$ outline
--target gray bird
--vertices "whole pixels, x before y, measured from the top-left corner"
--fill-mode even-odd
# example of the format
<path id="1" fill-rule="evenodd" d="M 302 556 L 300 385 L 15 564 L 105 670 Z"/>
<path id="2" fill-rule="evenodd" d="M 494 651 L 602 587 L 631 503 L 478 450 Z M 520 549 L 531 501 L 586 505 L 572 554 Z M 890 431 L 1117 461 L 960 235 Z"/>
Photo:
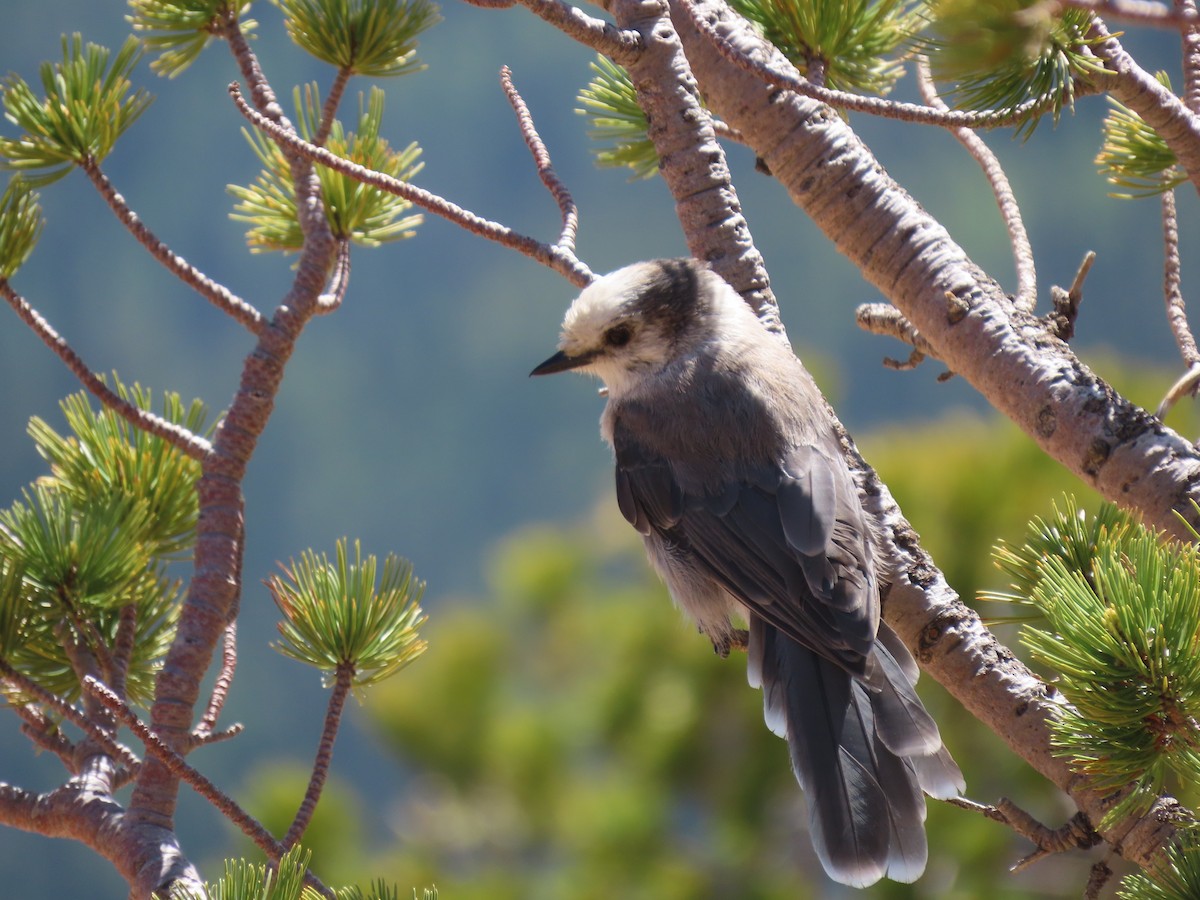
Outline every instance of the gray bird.
<path id="1" fill-rule="evenodd" d="M 827 874 L 840 883 L 862 887 L 884 876 L 909 883 L 922 874 L 927 858 L 924 795 L 952 797 L 964 788 L 961 775 L 914 690 L 919 671 L 901 640 L 880 617 L 880 601 L 870 528 L 820 396 L 789 347 L 767 331 L 740 296 L 705 265 L 691 258 L 637 263 L 600 278 L 585 289 L 566 312 L 558 352 L 533 370 L 532 376 L 577 369 L 602 379 L 607 397 L 600 432 L 615 451 L 617 500 L 623 516 L 643 535 L 649 558 L 676 600 L 723 656 L 736 646 L 748 649 L 748 681 L 763 690 L 766 725 L 788 742 L 793 770 L 809 801 L 811 838 Z"/>

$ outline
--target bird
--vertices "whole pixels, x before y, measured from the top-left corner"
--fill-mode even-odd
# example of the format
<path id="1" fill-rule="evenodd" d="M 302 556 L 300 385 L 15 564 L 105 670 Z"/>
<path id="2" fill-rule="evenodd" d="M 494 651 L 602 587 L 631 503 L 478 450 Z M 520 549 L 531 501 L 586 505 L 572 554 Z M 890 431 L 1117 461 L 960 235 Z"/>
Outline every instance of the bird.
<path id="1" fill-rule="evenodd" d="M 583 289 L 565 314 L 557 351 L 529 374 L 539 376 L 573 370 L 600 378 L 606 398 L 600 433 L 614 451 L 617 504 L 623 516 L 642 536 L 650 563 L 665 582 L 675 602 L 723 656 L 745 649 L 749 683 L 763 692 L 765 724 L 787 742 L 793 770 L 808 803 L 810 838 L 828 877 L 858 888 L 885 878 L 908 883 L 922 875 L 927 859 L 925 794 L 945 800 L 964 791 L 963 777 L 915 690 L 919 669 L 900 637 L 880 618 L 880 587 L 872 522 L 862 507 L 825 402 L 792 349 L 762 323 L 742 297 L 708 265 L 690 257 L 637 262 L 596 279 Z"/>

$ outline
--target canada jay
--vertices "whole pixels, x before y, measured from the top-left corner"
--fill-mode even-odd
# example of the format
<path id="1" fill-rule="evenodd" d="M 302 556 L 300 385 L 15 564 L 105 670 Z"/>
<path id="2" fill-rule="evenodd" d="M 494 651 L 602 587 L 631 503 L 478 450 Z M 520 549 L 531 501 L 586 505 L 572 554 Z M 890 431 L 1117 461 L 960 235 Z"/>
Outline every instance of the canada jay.
<path id="1" fill-rule="evenodd" d="M 960 793 L 963 779 L 913 688 L 919 671 L 899 637 L 882 620 L 870 529 L 822 401 L 794 354 L 765 328 L 739 295 L 705 265 L 689 258 L 637 263 L 602 277 L 583 291 L 566 313 L 558 352 L 530 373 L 541 375 L 576 369 L 601 378 L 608 394 L 600 431 L 615 450 L 617 500 L 623 516 L 643 535 L 648 554 L 673 596 L 723 656 L 733 647 L 747 647 L 749 682 L 763 690 L 766 724 L 788 742 L 794 772 L 809 801 L 811 837 L 828 876 L 847 885 L 866 886 L 884 877 L 913 882 L 924 870 L 927 856 L 924 791 L 938 798 Z M 737 630 L 733 620 L 746 620 L 748 631 Z"/>

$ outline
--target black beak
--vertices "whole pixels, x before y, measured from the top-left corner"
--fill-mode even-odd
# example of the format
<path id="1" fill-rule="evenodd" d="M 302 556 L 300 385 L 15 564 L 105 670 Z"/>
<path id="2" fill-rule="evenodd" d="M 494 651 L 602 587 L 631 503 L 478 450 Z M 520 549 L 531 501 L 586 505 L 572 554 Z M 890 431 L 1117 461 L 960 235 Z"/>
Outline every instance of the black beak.
<path id="1" fill-rule="evenodd" d="M 586 353 L 576 356 L 570 356 L 560 350 L 531 371 L 530 377 L 557 373 L 585 366 L 594 359 L 596 353 Z"/>

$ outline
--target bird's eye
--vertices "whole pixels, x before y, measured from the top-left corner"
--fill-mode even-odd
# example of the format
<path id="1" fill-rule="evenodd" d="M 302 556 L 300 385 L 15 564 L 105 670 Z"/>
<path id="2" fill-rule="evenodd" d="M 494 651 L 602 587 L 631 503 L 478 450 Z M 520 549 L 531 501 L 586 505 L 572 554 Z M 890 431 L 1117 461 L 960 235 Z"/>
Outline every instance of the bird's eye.
<path id="1" fill-rule="evenodd" d="M 610 347 L 617 348 L 627 345 L 631 339 L 633 334 L 632 328 L 627 324 L 619 324 L 610 328 L 605 332 L 604 337 L 605 344 Z"/>

